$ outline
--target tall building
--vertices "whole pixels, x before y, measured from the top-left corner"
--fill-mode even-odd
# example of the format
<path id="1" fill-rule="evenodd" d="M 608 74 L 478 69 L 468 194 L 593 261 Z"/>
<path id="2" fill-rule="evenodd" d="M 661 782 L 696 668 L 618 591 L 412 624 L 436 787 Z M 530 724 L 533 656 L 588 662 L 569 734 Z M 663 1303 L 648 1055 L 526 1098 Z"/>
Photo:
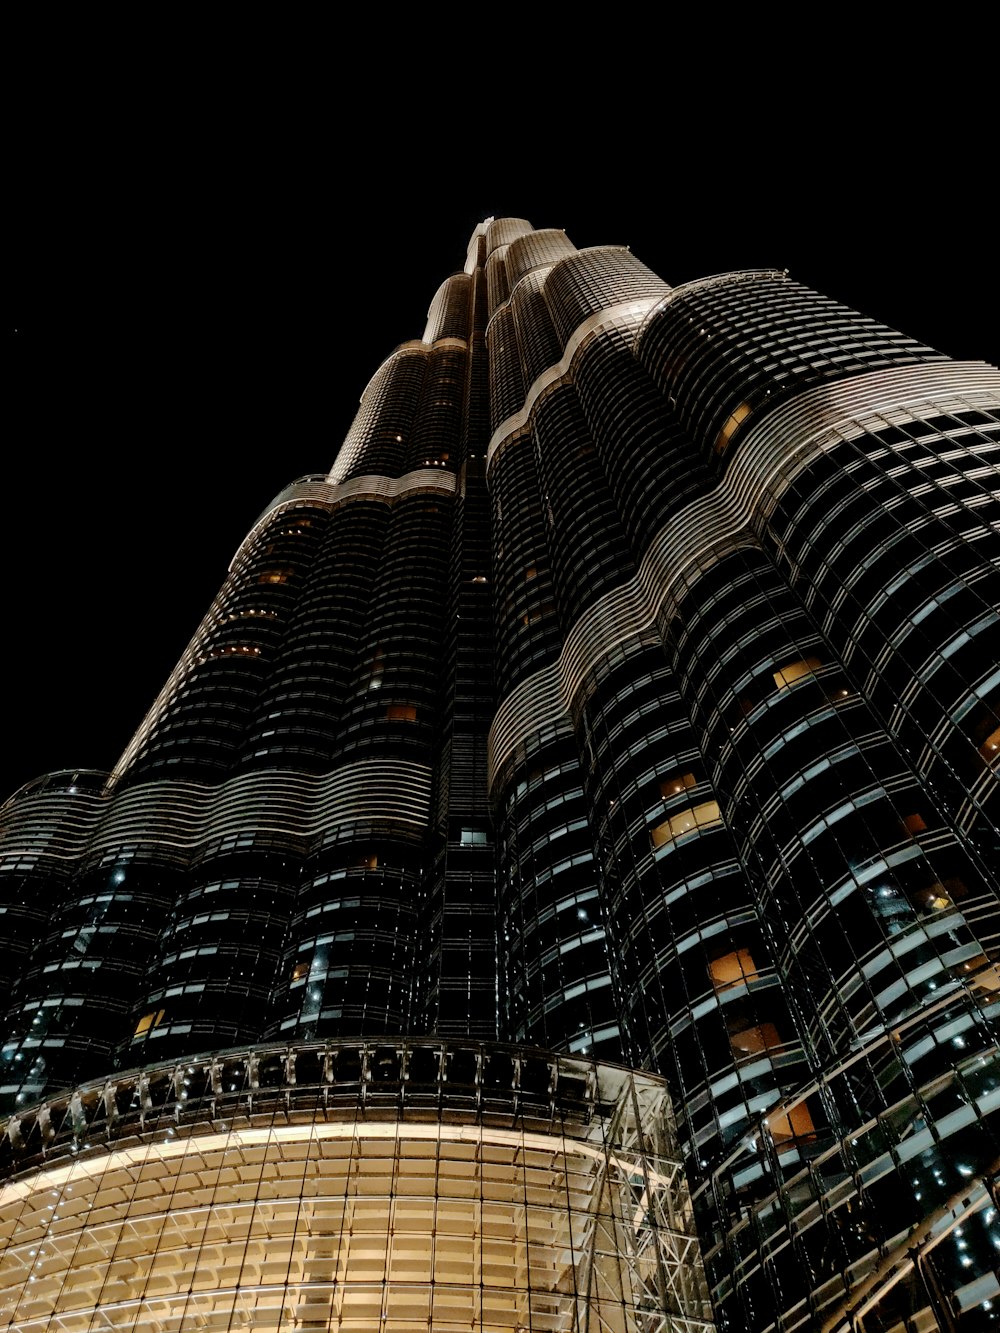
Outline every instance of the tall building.
<path id="1" fill-rule="evenodd" d="M 492 218 L 473 233 L 466 265 L 433 298 L 423 339 L 400 345 L 375 373 L 331 472 L 294 481 L 253 525 L 213 606 L 113 773 L 53 773 L 21 789 L 2 810 L 2 926 L 10 964 L 3 1048 L 3 1326 L 21 1330 L 307 1328 L 406 1330 L 847 1330 L 912 1333 L 998 1323 L 1000 759 L 1000 371 L 954 361 L 771 270 L 730 273 L 671 288 L 621 246 L 576 250 L 563 233 Z"/>

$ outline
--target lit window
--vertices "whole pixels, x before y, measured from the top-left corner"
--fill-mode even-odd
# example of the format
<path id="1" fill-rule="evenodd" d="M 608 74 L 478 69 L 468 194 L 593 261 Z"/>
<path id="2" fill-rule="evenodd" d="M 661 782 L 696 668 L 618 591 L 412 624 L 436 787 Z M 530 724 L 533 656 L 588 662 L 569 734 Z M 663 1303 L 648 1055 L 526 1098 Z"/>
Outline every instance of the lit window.
<path id="1" fill-rule="evenodd" d="M 904 817 L 902 821 L 903 826 L 906 832 L 912 835 L 926 830 L 927 824 L 921 815 L 917 813 L 913 813 Z"/>
<path id="2" fill-rule="evenodd" d="M 371 673 L 368 686 L 369 690 L 382 688 L 382 677 L 384 673 L 384 649 L 380 646 L 375 649 L 370 666 Z"/>
<path id="3" fill-rule="evenodd" d="M 530 610 L 521 617 L 521 623 L 525 626 L 535 623 L 542 619 L 544 615 L 554 611 L 554 603 L 550 602 L 546 602 L 539 607 Z"/>
<path id="4" fill-rule="evenodd" d="M 704 827 L 710 827 L 721 823 L 721 814 L 718 802 L 710 801 L 683 809 L 650 830 L 650 836 L 654 849 L 663 846 L 688 833 Z"/>
<path id="5" fill-rule="evenodd" d="M 309 964 L 307 960 L 301 960 L 296 963 L 292 971 L 291 980 L 293 984 L 304 979 L 307 975 L 309 970 Z"/>
<path id="6" fill-rule="evenodd" d="M 1000 990 L 1000 969 L 997 964 L 991 962 L 985 954 L 980 954 L 961 963 L 956 970 L 960 976 L 974 978 L 974 984 L 979 988 L 994 992 Z"/>
<path id="7" fill-rule="evenodd" d="M 389 720 L 398 721 L 416 721 L 417 713 L 415 706 L 409 705 L 396 704 L 394 705 L 389 705 L 386 710 L 386 716 Z"/>
<path id="8" fill-rule="evenodd" d="M 533 565 L 526 568 L 524 575 L 525 581 L 530 581 L 537 577 L 538 571 L 536 566 Z"/>
<path id="9" fill-rule="evenodd" d="M 724 453 L 740 425 L 749 415 L 751 411 L 750 405 L 744 402 L 737 407 L 732 414 L 728 417 L 721 430 L 715 444 L 715 452 L 720 455 Z"/>
<path id="10" fill-rule="evenodd" d="M 487 842 L 487 835 L 485 831 L 469 829 L 461 829 L 460 841 L 462 845 L 485 845 Z"/>
<path id="11" fill-rule="evenodd" d="M 725 990 L 730 986 L 743 983 L 758 977 L 758 973 L 748 949 L 738 949 L 709 962 L 708 968 L 711 979 L 717 991 Z"/>
<path id="12" fill-rule="evenodd" d="M 805 658 L 788 663 L 773 673 L 775 684 L 778 689 L 783 689 L 805 676 L 810 675 L 821 668 L 822 662 L 816 657 Z"/>
<path id="13" fill-rule="evenodd" d="M 165 1016 L 165 1009 L 149 1012 L 140 1019 L 135 1029 L 134 1036 L 138 1037 L 146 1033 L 160 1024 Z"/>
<path id="14" fill-rule="evenodd" d="M 815 1138 L 815 1127 L 806 1103 L 799 1103 L 786 1113 L 775 1112 L 768 1116 L 766 1122 L 775 1143 L 780 1144 L 793 1140 L 811 1140 Z"/>
<path id="15" fill-rule="evenodd" d="M 1000 758 L 1000 726 L 989 735 L 986 738 L 979 748 L 981 756 L 988 762 L 993 762 Z"/>
<path id="16" fill-rule="evenodd" d="M 697 779 L 693 773 L 689 772 L 677 775 L 660 783 L 660 792 L 665 799 L 679 794 L 685 789 L 697 786 Z"/>
<path id="17" fill-rule="evenodd" d="M 782 1045 L 782 1041 L 774 1024 L 765 1022 L 730 1034 L 731 1047 L 738 1054 L 754 1054 L 767 1052 Z"/>
<path id="18" fill-rule="evenodd" d="M 913 896 L 914 905 L 924 911 L 941 911 L 951 907 L 953 903 L 941 884 L 934 884 L 917 892 Z"/>
<path id="19" fill-rule="evenodd" d="M 262 571 L 258 576 L 258 582 L 262 584 L 281 584 L 287 582 L 293 571 L 291 568 L 280 568 Z"/>

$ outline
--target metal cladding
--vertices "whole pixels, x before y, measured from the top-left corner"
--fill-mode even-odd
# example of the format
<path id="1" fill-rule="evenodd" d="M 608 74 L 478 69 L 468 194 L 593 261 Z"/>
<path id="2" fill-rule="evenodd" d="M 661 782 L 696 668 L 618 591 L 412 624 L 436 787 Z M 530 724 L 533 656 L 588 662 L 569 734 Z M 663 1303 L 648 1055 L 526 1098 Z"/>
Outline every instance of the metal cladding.
<path id="1" fill-rule="evenodd" d="M 293 482 L 253 526 L 202 626 L 112 775 L 54 774 L 20 791 L 2 811 L 3 929 L 12 961 L 0 1084 L 12 1153 L 38 1098 L 72 1138 L 74 1094 L 94 1124 L 94 1088 L 175 1070 L 242 1060 L 239 1087 L 255 1051 L 341 1049 L 401 1051 L 422 1035 L 439 1043 L 506 1041 L 655 1072 L 668 1092 L 718 1329 L 895 1332 L 988 1327 L 1000 1317 L 996 1175 L 1000 1158 L 1000 370 L 950 359 L 769 269 L 721 275 L 671 288 L 621 246 L 576 250 L 563 233 L 492 218 L 473 234 L 465 267 L 434 296 L 423 341 L 403 343 L 378 368 L 330 474 Z M 586 1311 L 615 1331 L 702 1328 L 662 1276 L 629 1306 L 534 1300 L 446 1316 L 427 1296 L 420 1328 L 578 1329 Z M 310 1306 L 302 1264 L 265 1308 L 288 1319 L 353 1329 L 342 1309 Z M 374 1328 L 375 1287 L 327 1262 L 318 1284 L 352 1284 Z M 453 1295 L 469 1283 L 442 1272 L 418 1281 Z M 377 1312 L 386 1331 L 412 1327 L 385 1304 Z M 575 1247 L 571 1210 L 552 1227 Z M 428 1122 L 450 1124 L 443 1090 Z"/>

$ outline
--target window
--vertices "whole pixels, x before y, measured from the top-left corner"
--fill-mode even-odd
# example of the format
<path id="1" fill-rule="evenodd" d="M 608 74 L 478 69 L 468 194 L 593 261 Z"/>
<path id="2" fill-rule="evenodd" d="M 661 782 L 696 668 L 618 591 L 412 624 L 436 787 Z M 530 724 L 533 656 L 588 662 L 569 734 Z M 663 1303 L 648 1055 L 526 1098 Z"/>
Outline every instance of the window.
<path id="1" fill-rule="evenodd" d="M 715 445 L 716 454 L 723 454 L 728 447 L 734 434 L 742 423 L 749 415 L 751 411 L 750 405 L 746 401 L 737 407 L 725 422 L 717 438 Z"/>
<path id="2" fill-rule="evenodd" d="M 460 838 L 461 845 L 485 845 L 487 842 L 487 835 L 485 831 L 462 828 Z"/>
<path id="3" fill-rule="evenodd" d="M 785 688 L 806 675 L 810 675 L 821 668 L 822 663 L 817 657 L 804 658 L 786 664 L 773 674 L 775 685 L 779 690 Z"/>
<path id="4" fill-rule="evenodd" d="M 394 704 L 396 705 L 389 705 L 386 709 L 386 718 L 393 721 L 404 721 L 411 722 L 416 721 L 417 715 L 416 706 L 410 705 Z"/>
<path id="5" fill-rule="evenodd" d="M 660 792 L 665 799 L 677 795 L 687 788 L 697 786 L 697 779 L 692 772 L 683 773 L 660 782 Z"/>
<path id="6" fill-rule="evenodd" d="M 137 1037 L 143 1035 L 159 1025 L 163 1020 L 165 1013 L 165 1009 L 160 1009 L 149 1013 L 143 1016 L 139 1021 L 135 1029 L 134 1036 Z"/>
<path id="7" fill-rule="evenodd" d="M 747 949 L 741 948 L 708 962 L 708 971 L 716 991 L 722 991 L 734 985 L 743 983 L 757 978 L 759 974 L 756 968 L 751 955 Z"/>
<path id="8" fill-rule="evenodd" d="M 783 1045 L 782 1041 L 774 1024 L 766 1022 L 758 1025 L 749 1026 L 737 1032 L 730 1032 L 730 1041 L 733 1051 L 738 1055 L 763 1053 Z"/>
<path id="9" fill-rule="evenodd" d="M 942 885 L 935 884 L 917 891 L 913 896 L 912 900 L 915 906 L 922 911 L 941 911 L 951 907 L 953 903 Z"/>
<path id="10" fill-rule="evenodd" d="M 650 838 L 654 848 L 659 848 L 694 830 L 722 823 L 720 809 L 717 801 L 710 801 L 691 807 L 685 808 L 658 825 L 650 829 Z"/>
<path id="11" fill-rule="evenodd" d="M 986 954 L 981 954 L 961 962 L 955 970 L 962 977 L 975 977 L 975 986 L 990 991 L 1000 990 L 1000 970 L 997 965 L 991 962 Z"/>
<path id="12" fill-rule="evenodd" d="M 382 647 L 380 646 L 375 648 L 370 665 L 370 676 L 368 686 L 369 690 L 381 688 L 384 669 L 384 659 L 385 655 Z"/>
<path id="13" fill-rule="evenodd" d="M 768 1116 L 766 1122 L 776 1146 L 792 1140 L 811 1140 L 815 1138 L 815 1127 L 807 1105 L 803 1102 L 795 1105 L 787 1113 L 775 1112 Z"/>
<path id="14" fill-rule="evenodd" d="M 293 571 L 291 568 L 280 568 L 262 571 L 258 576 L 258 582 L 262 584 L 279 584 L 287 582 Z"/>

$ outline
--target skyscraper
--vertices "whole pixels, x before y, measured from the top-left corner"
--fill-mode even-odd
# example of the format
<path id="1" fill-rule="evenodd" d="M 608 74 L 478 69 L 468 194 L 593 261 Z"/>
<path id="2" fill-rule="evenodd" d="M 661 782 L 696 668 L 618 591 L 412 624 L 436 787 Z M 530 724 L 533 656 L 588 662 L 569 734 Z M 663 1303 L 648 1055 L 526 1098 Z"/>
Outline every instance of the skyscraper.
<path id="1" fill-rule="evenodd" d="M 730 273 L 671 288 L 620 246 L 577 251 L 562 233 L 503 218 L 476 228 L 465 267 L 434 296 L 423 339 L 401 345 L 375 373 L 331 472 L 294 481 L 253 525 L 214 604 L 113 774 L 53 773 L 21 790 L 3 810 L 3 925 L 11 966 L 0 1092 L 7 1104 L 8 1326 L 143 1328 L 706 1329 L 709 1313 L 687 1221 L 692 1209 L 719 1328 L 904 1330 L 986 1326 L 997 1317 L 998 882 L 1000 371 L 953 361 L 770 270 Z"/>

